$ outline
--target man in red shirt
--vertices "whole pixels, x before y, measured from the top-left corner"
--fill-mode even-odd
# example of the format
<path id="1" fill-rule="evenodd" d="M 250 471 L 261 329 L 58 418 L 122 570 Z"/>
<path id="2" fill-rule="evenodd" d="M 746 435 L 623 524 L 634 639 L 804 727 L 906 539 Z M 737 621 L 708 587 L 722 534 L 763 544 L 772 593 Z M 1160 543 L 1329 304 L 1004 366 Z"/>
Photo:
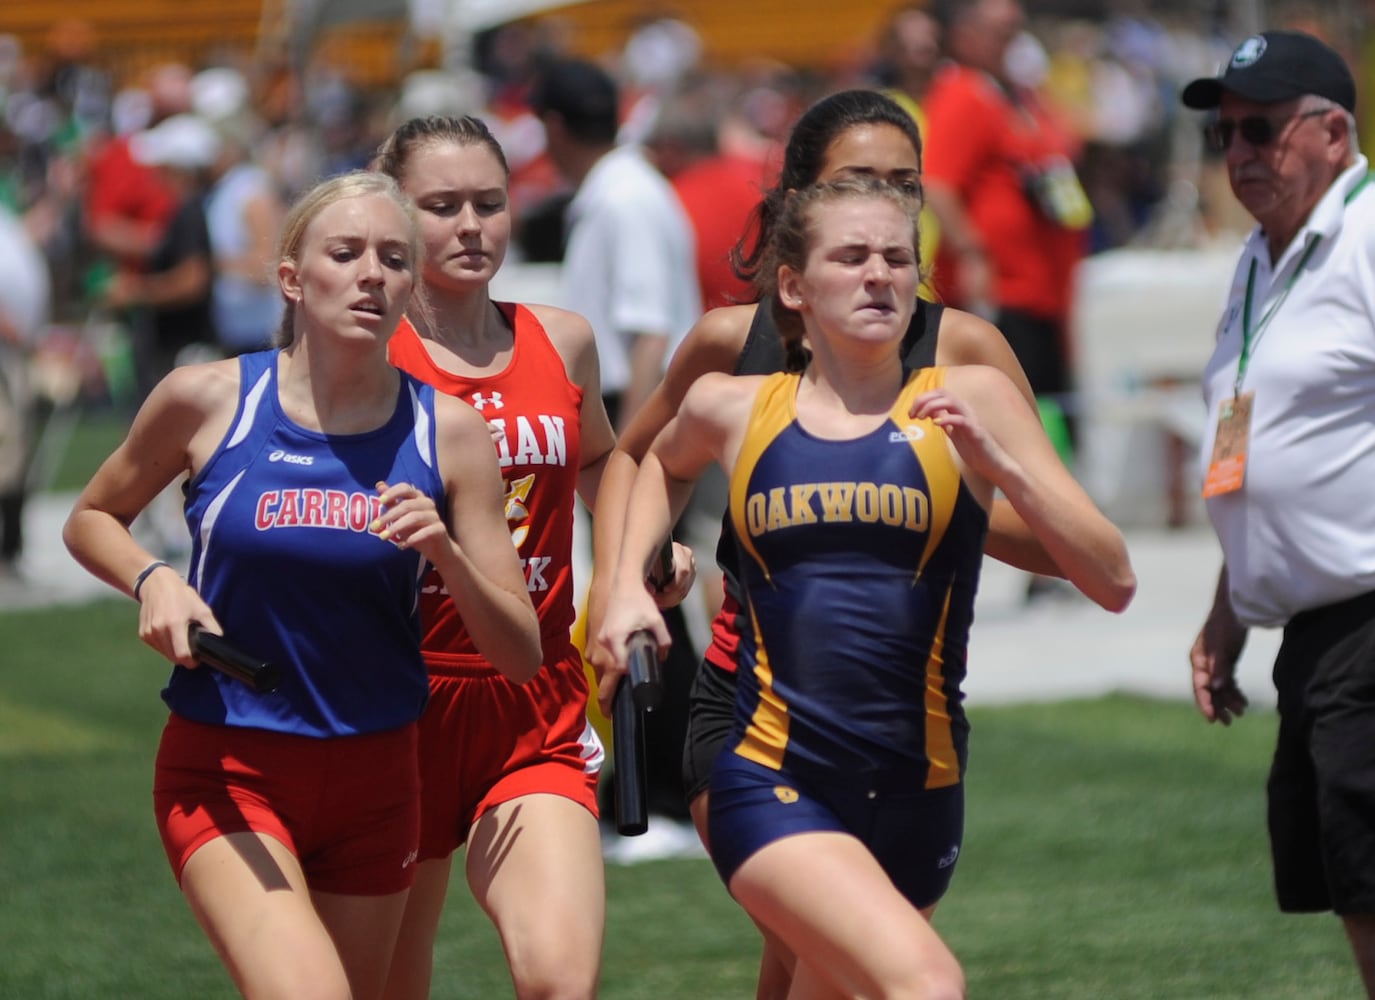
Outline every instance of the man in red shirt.
<path id="1" fill-rule="evenodd" d="M 669 179 L 692 224 L 696 241 L 696 263 L 704 310 L 753 301 L 752 286 L 735 275 L 729 258 L 763 192 L 771 185 L 776 169 L 763 158 L 721 148 L 722 121 L 732 119 L 728 98 L 708 83 L 669 96 L 660 108 L 645 143 L 653 162 Z"/>
<path id="2" fill-rule="evenodd" d="M 950 62 L 939 71 L 924 102 L 928 123 L 924 176 L 928 202 L 943 228 L 937 263 L 936 287 L 951 304 L 983 314 L 998 326 L 1011 344 L 1037 395 L 1060 404 L 1071 388 L 1069 321 L 1076 266 L 1086 251 L 1091 211 L 1071 165 L 1076 144 L 1073 135 L 1057 121 L 1034 91 L 1014 80 L 1005 65 L 1006 50 L 1022 29 L 1024 15 L 1018 0 L 944 0 L 933 5 L 933 13 L 941 20 Z"/>
<path id="3" fill-rule="evenodd" d="M 178 201 L 155 168 L 136 162 L 130 152 L 128 135 L 115 135 L 93 151 L 89 161 L 84 213 L 85 233 L 97 250 L 111 259 L 117 270 L 139 270 L 157 245 Z M 191 70 L 182 64 L 166 64 L 151 71 L 148 78 L 150 126 L 191 108 Z"/>

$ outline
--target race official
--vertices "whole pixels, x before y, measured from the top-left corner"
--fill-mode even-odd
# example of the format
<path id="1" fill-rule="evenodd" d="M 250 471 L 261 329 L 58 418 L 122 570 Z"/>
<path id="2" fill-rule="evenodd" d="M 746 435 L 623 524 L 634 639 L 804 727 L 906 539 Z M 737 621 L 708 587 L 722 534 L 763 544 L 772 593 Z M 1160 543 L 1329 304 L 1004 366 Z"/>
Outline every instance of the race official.
<path id="1" fill-rule="evenodd" d="M 1283 638 L 1274 671 L 1281 725 L 1268 785 L 1268 817 L 1278 904 L 1284 912 L 1334 911 L 1343 919 L 1369 997 L 1375 997 L 1375 583 L 1375 506 L 1368 501 L 1375 476 L 1375 193 L 1355 136 L 1355 81 L 1339 54 L 1310 35 L 1269 30 L 1243 41 L 1218 77 L 1192 81 L 1181 93 L 1185 106 L 1217 112 L 1204 131 L 1212 149 L 1224 153 L 1232 191 L 1257 223 L 1242 252 L 1202 382 L 1210 426 L 1201 450 L 1207 511 L 1222 547 L 1223 563 L 1212 607 L 1190 653 L 1195 697 L 1206 719 L 1227 724 L 1246 709 L 1234 672 L 1249 627 L 1282 627 Z"/>

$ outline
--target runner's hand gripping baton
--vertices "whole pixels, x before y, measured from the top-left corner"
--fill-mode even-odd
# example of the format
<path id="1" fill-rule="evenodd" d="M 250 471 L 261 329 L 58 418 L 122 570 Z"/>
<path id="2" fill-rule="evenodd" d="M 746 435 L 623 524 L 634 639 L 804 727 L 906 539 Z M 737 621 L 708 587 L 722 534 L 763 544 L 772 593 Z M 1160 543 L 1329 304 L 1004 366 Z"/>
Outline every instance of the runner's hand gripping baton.
<path id="1" fill-rule="evenodd" d="M 637 631 L 629 639 L 627 674 L 618 685 L 613 699 L 612 712 L 613 773 L 615 782 L 615 808 L 617 832 L 623 836 L 637 836 L 646 832 L 648 824 L 643 712 L 651 711 L 661 703 L 663 692 L 656 642 L 650 631 Z M 671 577 L 673 556 L 670 540 L 661 551 L 654 577 L 662 580 Z"/>
<path id="2" fill-rule="evenodd" d="M 281 670 L 276 664 L 248 654 L 234 646 L 222 636 L 203 630 L 198 623 L 193 622 L 187 627 L 192 654 L 201 662 L 245 684 L 257 693 L 268 693 L 277 689 L 281 681 Z"/>
<path id="3" fill-rule="evenodd" d="M 613 767 L 615 783 L 615 808 L 617 832 L 623 836 L 637 836 L 646 832 L 648 825 L 644 722 L 635 679 L 658 674 L 657 644 L 650 632 L 642 631 L 631 635 L 627 676 L 621 681 L 613 698 Z"/>

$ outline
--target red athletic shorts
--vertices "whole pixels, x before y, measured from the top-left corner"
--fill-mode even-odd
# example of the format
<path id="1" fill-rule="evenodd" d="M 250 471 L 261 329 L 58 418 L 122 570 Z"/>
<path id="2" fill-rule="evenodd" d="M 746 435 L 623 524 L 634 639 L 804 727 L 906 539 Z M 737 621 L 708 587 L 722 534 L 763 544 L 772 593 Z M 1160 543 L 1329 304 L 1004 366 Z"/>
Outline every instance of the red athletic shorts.
<path id="1" fill-rule="evenodd" d="M 413 880 L 419 825 L 419 779 L 416 760 L 416 726 L 361 736 L 322 739 L 256 729 L 201 724 L 172 715 L 164 729 L 155 765 L 154 809 L 164 847 L 178 882 L 188 858 L 202 845 L 225 834 L 249 831 L 267 834 L 282 842 L 299 860 L 312 890 L 348 895 L 386 895 L 409 888 Z"/>
<path id="2" fill-rule="evenodd" d="M 475 819 L 498 804 L 531 794 L 548 793 L 571 799 L 597 815 L 597 785 L 604 752 L 599 738 L 587 719 L 588 684 L 579 652 L 570 644 L 561 658 L 545 664 L 533 679 L 522 685 L 511 683 L 478 656 L 448 657 L 444 665 L 430 664 L 430 701 L 420 723 L 420 765 L 423 794 L 419 858 L 425 860 L 447 857 L 463 844 Z"/>

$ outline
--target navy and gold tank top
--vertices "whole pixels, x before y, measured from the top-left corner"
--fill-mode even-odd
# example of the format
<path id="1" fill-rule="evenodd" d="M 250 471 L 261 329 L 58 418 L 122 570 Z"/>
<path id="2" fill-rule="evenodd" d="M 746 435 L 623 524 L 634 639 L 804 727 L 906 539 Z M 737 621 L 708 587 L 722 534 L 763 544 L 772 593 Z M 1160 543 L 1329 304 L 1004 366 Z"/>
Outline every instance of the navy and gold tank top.
<path id="1" fill-rule="evenodd" d="M 963 774 L 968 726 L 962 706 L 968 635 L 989 517 L 963 483 L 944 434 L 933 422 L 906 416 L 914 396 L 943 384 L 945 368 L 912 371 L 882 426 L 855 440 L 818 439 L 800 427 L 796 412 L 797 374 L 777 374 L 764 381 L 730 484 L 730 515 L 740 549 L 739 570 L 751 627 L 741 638 L 736 732 L 731 744 L 737 754 L 766 766 L 822 780 L 869 781 L 870 787 L 933 788 L 956 784 Z"/>
<path id="2" fill-rule="evenodd" d="M 715 555 L 723 576 L 725 598 L 722 609 L 712 624 L 712 639 L 704 653 L 704 658 L 720 669 L 732 673 L 736 670 L 738 636 L 748 630 L 748 622 L 742 611 L 743 601 L 736 573 L 738 555 L 729 511 L 724 511 L 722 529 Z M 760 303 L 754 314 L 733 373 L 739 375 L 761 375 L 785 370 L 785 354 L 769 303 Z M 944 309 L 942 305 L 919 299 L 901 345 L 903 361 L 908 368 L 917 369 L 934 365 L 940 325 Z"/>

